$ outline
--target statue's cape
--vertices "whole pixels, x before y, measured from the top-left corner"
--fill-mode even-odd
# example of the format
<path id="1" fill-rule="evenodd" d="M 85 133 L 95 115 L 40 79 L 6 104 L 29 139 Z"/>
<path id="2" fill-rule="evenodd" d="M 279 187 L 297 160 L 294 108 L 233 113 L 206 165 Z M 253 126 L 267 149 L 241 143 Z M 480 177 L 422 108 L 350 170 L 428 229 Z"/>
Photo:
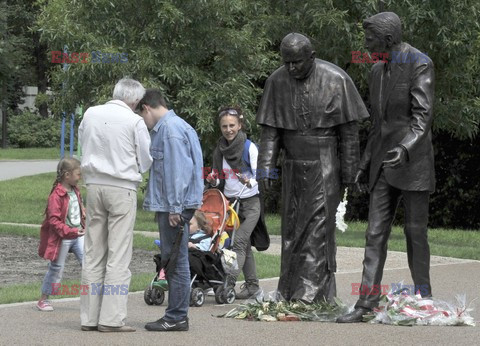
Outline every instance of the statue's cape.
<path id="1" fill-rule="evenodd" d="M 290 130 L 298 130 L 295 110 L 299 108 L 294 104 L 298 98 L 299 84 L 308 89 L 311 118 L 311 128 L 327 128 L 353 121 L 364 119 L 369 116 L 365 106 L 353 82 L 344 70 L 333 64 L 319 59 L 315 59 L 314 71 L 305 80 L 299 81 L 290 76 L 284 66 L 279 68 L 267 79 L 263 94 L 256 118 L 257 124 Z"/>

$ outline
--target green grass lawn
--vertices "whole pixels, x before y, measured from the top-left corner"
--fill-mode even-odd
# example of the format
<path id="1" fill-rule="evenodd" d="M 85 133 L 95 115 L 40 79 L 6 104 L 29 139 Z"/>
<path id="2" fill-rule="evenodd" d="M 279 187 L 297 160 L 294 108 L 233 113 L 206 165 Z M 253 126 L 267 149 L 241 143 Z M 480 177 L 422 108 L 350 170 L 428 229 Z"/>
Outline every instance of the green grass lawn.
<path id="1" fill-rule="evenodd" d="M 43 220 L 47 200 L 56 176 L 55 173 L 46 173 L 37 175 L 25 177 L 4 181 L 0 181 L 0 222 L 8 222 L 34 224 L 41 224 Z M 158 231 L 157 226 L 153 220 L 154 213 L 142 210 L 142 206 L 144 195 L 140 189 L 138 192 L 138 202 L 137 217 L 135 226 L 135 230 L 150 231 Z M 84 202 L 86 199 L 86 188 L 81 186 L 80 188 Z"/>
<path id="2" fill-rule="evenodd" d="M 38 300 L 40 295 L 42 282 L 41 281 L 34 283 L 29 283 L 0 286 L 0 304 L 8 304 L 18 302 L 33 301 Z M 280 265 L 280 261 L 279 256 L 267 255 L 256 252 L 255 256 L 257 264 L 263 263 L 257 269 L 258 278 L 273 277 L 279 276 L 278 269 Z M 148 273 L 133 274 L 129 288 L 130 292 L 144 291 L 145 288 L 149 285 L 155 274 L 154 272 Z M 61 282 L 61 284 L 71 287 L 71 285 L 80 285 L 80 280 L 66 280 Z M 48 298 L 50 299 L 70 298 L 80 296 L 80 294 L 75 295 L 53 295 Z M 238 279 L 239 281 L 243 280 L 243 273 Z"/>
<path id="3" fill-rule="evenodd" d="M 16 302 L 33 301 L 39 298 L 39 294 L 41 287 L 41 281 L 34 283 L 26 283 L 12 284 L 0 286 L 0 304 L 7 304 Z M 259 278 L 275 277 L 279 275 L 280 261 L 280 257 L 278 256 L 259 253 L 255 253 L 257 268 L 257 274 Z M 0 225 L 0 234 L 5 234 L 17 236 L 39 237 L 39 228 L 20 226 Z M 132 275 L 130 287 L 130 292 L 142 291 L 147 287 L 155 274 L 153 271 L 150 273 L 141 273 Z M 153 251 L 159 250 L 153 242 L 153 238 L 135 234 L 133 246 L 135 248 Z M 80 280 L 64 280 L 61 285 L 80 285 Z M 66 298 L 63 295 L 49 297 L 52 299 Z M 243 273 L 238 279 L 239 281 L 243 280 Z M 74 297 L 80 294 L 75 295 L 66 297 Z"/>
<path id="4" fill-rule="evenodd" d="M 17 302 L 32 301 L 38 300 L 40 296 L 42 282 L 37 282 L 38 283 L 15 284 L 17 285 L 0 286 L 0 304 L 8 304 Z M 150 283 L 154 275 L 154 274 L 143 273 L 141 274 L 132 275 L 130 287 L 130 292 L 143 291 Z M 53 295 L 48 298 L 50 299 L 71 298 L 80 296 L 80 294 L 75 295 Z M 70 287 L 72 285 L 80 285 L 80 280 L 66 280 L 61 283 Z"/>
<path id="5" fill-rule="evenodd" d="M 47 198 L 55 178 L 55 173 L 43 174 L 4 181 L 0 181 L 0 222 L 11 222 L 16 223 L 39 224 L 43 221 L 43 213 L 45 209 Z M 474 231 L 447 229 L 429 229 L 429 239 L 432 255 L 446 256 L 462 258 L 467 258 L 480 260 L 480 232 Z M 366 223 L 362 222 L 349 222 L 349 228 L 345 233 L 337 232 L 337 242 L 339 246 L 358 247 L 364 247 Z M 135 230 L 157 232 L 157 226 L 153 219 L 154 213 L 142 210 L 143 192 L 139 188 L 137 216 Z M 407 251 L 402 227 L 394 227 L 389 242 L 389 249 L 399 251 Z M 276 235 L 280 234 L 280 217 L 276 215 L 267 215 L 266 220 L 269 233 Z M 85 201 L 86 193 L 85 188 L 80 188 Z"/>
<path id="6" fill-rule="evenodd" d="M 0 149 L 0 160 L 19 160 L 42 159 L 60 159 L 60 147 L 56 148 L 14 148 Z M 66 150 L 67 154 L 69 152 Z"/>
<path id="7" fill-rule="evenodd" d="M 436 229 L 429 229 L 428 234 L 431 255 L 480 260 L 480 231 L 447 229 L 438 228 Z M 364 247 L 365 239 L 365 231 L 367 227 L 366 222 L 348 222 L 348 228 L 345 233 L 337 232 L 337 242 L 338 246 L 355 247 Z M 406 252 L 406 243 L 403 231 L 403 227 L 394 226 L 388 242 L 388 249 L 396 251 Z"/>
<path id="8" fill-rule="evenodd" d="M 41 224 L 48 195 L 55 177 L 54 173 L 47 173 L 34 176 L 19 178 L 7 181 L 0 181 L 0 222 L 5 222 L 35 224 Z M 429 229 L 429 242 L 432 255 L 480 260 L 480 232 L 463 230 L 447 229 Z M 26 285 L 12 285 L 0 287 L 0 304 L 9 302 L 33 300 L 38 298 L 40 283 Z M 365 230 L 367 226 L 365 222 L 348 222 L 349 227 L 345 233 L 337 232 L 337 246 L 358 247 L 363 247 L 365 240 Z M 280 264 L 280 256 L 255 253 L 259 278 L 274 277 L 278 276 Z M 138 206 L 135 230 L 157 232 L 157 226 L 153 219 L 153 213 L 142 211 L 143 193 L 139 189 L 138 196 Z M 0 225 L 0 233 L 21 236 L 39 237 L 39 227 L 32 227 Z M 389 241 L 388 250 L 407 251 L 402 227 L 394 227 Z M 131 291 L 143 290 L 153 277 L 153 274 L 137 274 L 132 277 Z M 266 222 L 270 234 L 275 235 L 280 234 L 281 221 L 279 215 L 266 215 Z M 157 250 L 151 238 L 136 234 L 134 238 L 134 247 L 149 250 Z M 86 196 L 85 188 L 81 188 L 84 200 Z"/>

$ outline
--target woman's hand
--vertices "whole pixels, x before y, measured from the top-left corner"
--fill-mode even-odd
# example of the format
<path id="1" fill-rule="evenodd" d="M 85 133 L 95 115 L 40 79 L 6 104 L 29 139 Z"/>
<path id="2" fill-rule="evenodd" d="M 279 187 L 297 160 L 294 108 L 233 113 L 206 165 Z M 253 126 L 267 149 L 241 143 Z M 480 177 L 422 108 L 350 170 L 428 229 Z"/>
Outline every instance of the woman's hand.
<path id="1" fill-rule="evenodd" d="M 78 231 L 78 236 L 82 236 L 85 235 L 86 231 L 84 228 L 79 228 Z"/>
<path id="2" fill-rule="evenodd" d="M 210 184 L 214 185 L 216 183 L 217 175 L 216 173 L 210 173 L 206 178 L 207 182 Z"/>
<path id="3" fill-rule="evenodd" d="M 247 187 L 251 187 L 250 180 L 246 175 L 238 174 L 238 173 L 236 174 L 239 180 L 242 184 L 247 185 Z"/>

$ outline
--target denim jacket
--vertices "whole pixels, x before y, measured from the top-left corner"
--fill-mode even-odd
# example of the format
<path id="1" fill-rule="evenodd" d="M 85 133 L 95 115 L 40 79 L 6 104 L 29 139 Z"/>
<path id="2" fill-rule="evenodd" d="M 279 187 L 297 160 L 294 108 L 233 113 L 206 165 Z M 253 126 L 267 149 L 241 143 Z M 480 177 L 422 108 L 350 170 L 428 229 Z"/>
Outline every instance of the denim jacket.
<path id="1" fill-rule="evenodd" d="M 202 205 L 203 187 L 203 179 L 202 174 L 203 160 L 201 146 L 196 132 L 189 124 L 175 114 L 174 110 L 169 110 L 166 115 L 159 120 L 151 132 L 151 147 L 150 151 L 153 158 L 153 163 L 150 169 L 150 176 L 143 208 L 148 211 L 165 212 L 180 214 L 184 209 L 197 209 Z"/>

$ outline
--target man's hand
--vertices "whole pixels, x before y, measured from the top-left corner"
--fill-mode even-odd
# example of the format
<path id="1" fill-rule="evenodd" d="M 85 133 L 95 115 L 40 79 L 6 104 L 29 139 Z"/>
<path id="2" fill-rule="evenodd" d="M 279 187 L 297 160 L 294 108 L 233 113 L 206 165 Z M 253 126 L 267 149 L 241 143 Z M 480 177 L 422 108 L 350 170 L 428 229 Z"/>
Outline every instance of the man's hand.
<path id="1" fill-rule="evenodd" d="M 399 167 L 405 164 L 407 160 L 407 154 L 406 150 L 402 147 L 398 146 L 387 152 L 387 157 L 388 159 L 383 161 L 383 167 L 386 168 L 392 168 L 394 169 Z"/>
<path id="2" fill-rule="evenodd" d="M 169 214 L 169 223 L 171 227 L 175 227 L 179 225 L 181 221 L 181 215 L 179 214 Z"/>
<path id="3" fill-rule="evenodd" d="M 86 231 L 84 228 L 79 228 L 78 231 L 78 236 L 82 236 L 85 235 Z"/>
<path id="4" fill-rule="evenodd" d="M 357 189 L 360 193 L 366 193 L 368 190 L 368 185 L 365 173 L 365 171 L 361 169 L 357 171 L 355 178 L 354 183 Z"/>

